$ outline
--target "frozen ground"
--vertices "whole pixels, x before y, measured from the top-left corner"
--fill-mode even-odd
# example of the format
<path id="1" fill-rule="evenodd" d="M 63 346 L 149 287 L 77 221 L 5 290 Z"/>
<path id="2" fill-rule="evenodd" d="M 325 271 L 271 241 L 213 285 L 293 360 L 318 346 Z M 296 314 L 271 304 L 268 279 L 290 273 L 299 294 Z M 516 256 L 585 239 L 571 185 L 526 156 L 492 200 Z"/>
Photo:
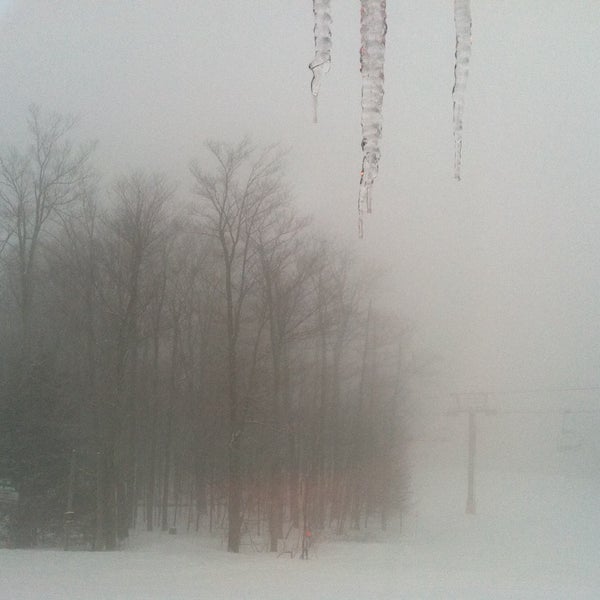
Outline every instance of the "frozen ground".
<path id="1" fill-rule="evenodd" d="M 4 600 L 174 600 L 225 599 L 289 600 L 438 598 L 443 599 L 483 599 L 506 598 L 567 599 L 600 597 L 600 486 L 591 479 L 512 473 L 487 472 L 478 474 L 478 515 L 464 516 L 464 472 L 430 471 L 416 485 L 414 508 L 405 520 L 403 533 L 399 538 L 373 542 L 322 541 L 308 562 L 260 553 L 226 554 L 215 539 L 212 544 L 195 537 L 137 534 L 125 551 L 112 553 L 0 550 L 0 598 Z"/>

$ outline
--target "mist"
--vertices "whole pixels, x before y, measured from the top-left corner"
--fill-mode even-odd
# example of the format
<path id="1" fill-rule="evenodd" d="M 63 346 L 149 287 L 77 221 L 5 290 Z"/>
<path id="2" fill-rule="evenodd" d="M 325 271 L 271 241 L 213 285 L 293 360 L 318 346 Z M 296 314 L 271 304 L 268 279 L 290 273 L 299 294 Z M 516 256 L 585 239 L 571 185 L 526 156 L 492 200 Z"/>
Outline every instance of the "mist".
<path id="1" fill-rule="evenodd" d="M 275 0 L 100 2 L 89 0 L 0 0 L 0 156 L 27 146 L 29 106 L 38 106 L 41 114 L 77 118 L 69 136 L 75 149 L 93 142 L 89 163 L 97 205 L 117 220 L 120 187 L 160 180 L 181 229 L 199 217 L 198 185 L 209 199 L 208 173 L 217 173 L 213 141 L 233 150 L 245 138 L 257 150 L 274 147 L 281 159 L 278 183 L 303 232 L 295 249 L 299 265 L 321 240 L 339 274 L 344 254 L 353 257 L 350 280 L 360 291 L 348 332 L 346 364 L 341 358 L 340 393 L 354 409 L 360 405 L 362 378 L 376 383 L 379 370 L 381 399 L 395 393 L 402 471 L 398 509 L 418 530 L 416 515 L 465 514 L 471 453 L 478 514 L 494 514 L 494 490 L 543 475 L 545 482 L 522 493 L 535 496 L 559 488 L 587 489 L 598 481 L 600 330 L 600 118 L 600 4 L 575 0 L 512 0 L 471 4 L 472 36 L 462 115 L 461 181 L 456 181 L 453 106 L 455 34 L 452 2 L 388 2 L 380 156 L 372 190 L 373 214 L 365 214 L 362 239 L 357 232 L 357 204 L 363 157 L 361 142 L 360 3 L 332 2 L 331 68 L 319 80 L 317 124 L 313 122 L 310 61 L 315 57 L 312 6 Z M 9 292 L 13 274 L 3 253 L 3 299 L 6 340 L 13 340 L 19 298 Z M 215 366 L 211 385 L 226 397 L 226 378 Z M 476 411 L 476 449 L 469 449 L 469 411 Z M 316 356 L 318 345 L 294 346 L 294 357 Z M 565 502 L 563 509 L 586 515 L 587 505 Z M 517 500 L 500 515 L 508 521 L 520 510 Z M 235 352 L 224 343 L 210 346 L 231 359 Z M 446 493 L 449 502 L 441 508 L 430 500 Z M 305 382 L 294 388 L 296 396 L 309 396 Z M 342 435 L 353 436 L 350 412 Z M 326 350 L 333 358 L 336 341 L 333 333 Z M 47 280 L 56 283 L 62 275 L 50 269 Z M 6 349 L 3 372 L 12 371 Z M 167 341 L 158 354 L 167 362 Z M 385 420 L 384 408 L 373 419 Z M 228 453 L 224 442 L 218 461 Z"/>

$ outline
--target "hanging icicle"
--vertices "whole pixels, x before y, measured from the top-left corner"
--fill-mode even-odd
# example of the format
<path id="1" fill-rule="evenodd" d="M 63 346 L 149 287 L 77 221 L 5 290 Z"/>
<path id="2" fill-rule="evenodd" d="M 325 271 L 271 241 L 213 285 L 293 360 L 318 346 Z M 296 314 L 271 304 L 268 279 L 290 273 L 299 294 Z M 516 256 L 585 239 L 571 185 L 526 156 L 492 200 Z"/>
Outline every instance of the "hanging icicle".
<path id="1" fill-rule="evenodd" d="M 314 35 L 315 55 L 309 66 L 313 75 L 311 83 L 311 90 L 314 102 L 314 115 L 313 119 L 316 124 L 317 121 L 317 99 L 320 88 L 322 76 L 329 71 L 331 63 L 331 46 L 332 48 L 331 29 L 330 0 L 313 0 L 314 26 Z"/>
<path id="2" fill-rule="evenodd" d="M 363 155 L 358 202 L 359 224 L 359 236 L 363 237 L 363 214 L 371 212 L 371 188 L 378 173 L 378 165 L 380 157 L 379 143 L 382 131 L 382 111 L 383 99 L 385 39 L 387 30 L 386 17 L 386 0 L 361 0 L 361 33 L 360 66 L 362 78 L 362 113 L 361 117 L 362 131 L 362 145 Z"/>
<path id="3" fill-rule="evenodd" d="M 455 148 L 455 164 L 454 175 L 457 180 L 461 180 L 462 144 L 463 114 L 465 99 L 465 94 L 471 50 L 471 23 L 470 0 L 455 0 L 455 9 L 454 14 L 456 33 L 455 72 L 455 80 L 452 94 L 453 98 L 453 117 Z"/>

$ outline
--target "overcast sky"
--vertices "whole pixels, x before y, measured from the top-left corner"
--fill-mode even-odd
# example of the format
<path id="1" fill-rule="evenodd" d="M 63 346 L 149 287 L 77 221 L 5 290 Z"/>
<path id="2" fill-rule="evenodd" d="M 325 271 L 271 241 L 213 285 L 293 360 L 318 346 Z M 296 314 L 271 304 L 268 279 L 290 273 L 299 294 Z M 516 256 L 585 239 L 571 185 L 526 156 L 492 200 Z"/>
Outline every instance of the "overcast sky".
<path id="1" fill-rule="evenodd" d="M 208 137 L 233 141 L 248 133 L 259 143 L 280 142 L 291 149 L 288 174 L 297 202 L 335 236 L 348 238 L 367 259 L 387 265 L 393 282 L 388 299 L 413 326 L 415 352 L 438 357 L 436 385 L 440 392 L 596 385 L 600 380 L 600 2 L 589 0 L 472 0 L 473 47 L 464 118 L 463 181 L 453 180 L 452 102 L 454 31 L 451 0 L 389 0 L 382 157 L 374 191 L 374 214 L 366 221 L 366 240 L 356 240 L 356 205 L 361 157 L 360 139 L 359 1 L 333 0 L 333 67 L 324 79 L 319 100 L 319 124 L 313 124 L 308 63 L 313 56 L 312 2 L 302 0 L 0 0 L 0 142 L 18 142 L 29 103 L 81 116 L 80 136 L 98 139 L 97 164 L 110 177 L 137 167 L 165 170 L 179 181 L 181 195 L 192 185 L 186 169 L 191 158 L 204 158 L 203 143 Z"/>

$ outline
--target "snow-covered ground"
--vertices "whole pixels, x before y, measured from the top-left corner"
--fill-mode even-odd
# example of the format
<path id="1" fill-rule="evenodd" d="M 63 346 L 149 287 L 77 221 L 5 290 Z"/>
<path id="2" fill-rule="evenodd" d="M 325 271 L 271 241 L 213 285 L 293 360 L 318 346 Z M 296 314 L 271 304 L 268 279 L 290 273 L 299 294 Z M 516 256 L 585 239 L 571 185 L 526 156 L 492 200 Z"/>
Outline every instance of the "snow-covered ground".
<path id="1" fill-rule="evenodd" d="M 188 535 L 135 534 L 125 550 L 111 553 L 0 550 L 0 599 L 5 600 L 122 600 L 255 599 L 259 600 L 450 598 L 462 599 L 525 598 L 554 599 L 600 598 L 600 483 L 588 478 L 513 472 L 485 471 L 477 474 L 477 515 L 464 515 L 464 473 L 459 470 L 429 470 L 415 479 L 414 507 L 404 519 L 402 536 L 390 531 L 386 538 L 368 542 L 321 541 L 308 561 L 250 552 L 232 556 L 224 551 L 218 539 L 210 541 Z"/>

